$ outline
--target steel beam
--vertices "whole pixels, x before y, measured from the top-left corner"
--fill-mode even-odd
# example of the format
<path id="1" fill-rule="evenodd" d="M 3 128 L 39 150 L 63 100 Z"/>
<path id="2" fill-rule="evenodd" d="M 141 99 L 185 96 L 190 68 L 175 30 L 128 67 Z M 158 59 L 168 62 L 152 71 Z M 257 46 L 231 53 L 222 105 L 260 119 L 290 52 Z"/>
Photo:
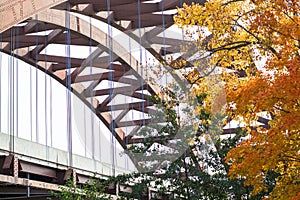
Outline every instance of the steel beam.
<path id="1" fill-rule="evenodd" d="M 9 1 L 5 0 L 1 0 L 0 3 L 0 33 L 11 27 L 33 15 L 38 13 L 38 12 L 51 7 L 59 4 L 65 1 L 66 0 L 51 0 L 53 1 L 45 0 L 11 0 Z"/>

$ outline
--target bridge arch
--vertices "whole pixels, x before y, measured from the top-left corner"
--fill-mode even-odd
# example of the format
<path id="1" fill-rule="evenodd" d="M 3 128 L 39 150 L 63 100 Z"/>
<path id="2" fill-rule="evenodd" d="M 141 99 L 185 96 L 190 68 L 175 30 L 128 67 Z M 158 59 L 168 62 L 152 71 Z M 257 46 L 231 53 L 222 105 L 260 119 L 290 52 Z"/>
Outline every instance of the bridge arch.
<path id="1" fill-rule="evenodd" d="M 129 110 L 144 112 L 152 105 L 150 101 L 142 99 L 146 97 L 160 92 L 160 87 L 152 82 L 144 82 L 149 78 L 149 74 L 146 69 L 141 67 L 138 59 L 134 58 L 130 52 L 122 47 L 114 38 L 96 27 L 92 27 L 88 22 L 75 15 L 69 15 L 64 4 L 60 4 L 52 9 L 45 9 L 29 19 L 27 19 L 27 15 L 22 19 L 23 23 L 16 25 L 15 22 L 5 27 L 1 35 L 2 42 L 1 51 L 17 57 L 47 73 L 56 79 L 62 84 L 67 86 L 68 78 L 71 82 L 73 93 L 75 94 L 90 107 L 95 110 L 100 120 L 109 128 L 113 127 L 113 134 L 124 149 L 127 147 L 127 142 L 129 144 L 141 141 L 128 136 L 121 128 L 133 125 L 137 128 L 146 123 L 147 119 L 141 119 L 129 121 L 120 121 L 127 114 Z M 143 22 L 138 25 L 138 19 L 137 15 L 131 15 L 127 20 L 124 12 L 116 9 L 118 5 L 117 1 L 113 6 L 117 14 L 116 19 L 125 20 L 129 21 L 129 26 L 123 26 L 122 23 L 112 22 L 112 26 L 119 30 L 123 31 L 132 29 L 145 28 L 142 39 L 146 39 L 140 45 L 149 52 L 160 62 L 165 62 L 164 58 L 165 54 L 161 50 L 162 48 L 155 50 L 149 43 L 153 42 L 159 44 L 164 47 L 169 44 L 170 52 L 176 52 L 175 46 L 179 44 L 181 40 L 173 39 L 163 39 L 158 35 L 171 25 L 172 21 L 172 15 L 165 16 L 165 23 L 163 28 L 161 23 L 161 28 L 156 27 L 161 21 L 161 15 L 153 14 L 153 12 L 161 10 L 164 7 L 174 8 L 181 1 L 169 1 L 163 1 L 167 4 L 157 3 L 150 6 L 145 4 L 141 8 L 146 10 L 142 14 Z M 70 29 L 71 44 L 93 47 L 99 47 L 91 55 L 86 58 L 80 58 L 55 55 L 44 55 L 43 53 L 49 44 L 56 43 L 66 45 L 67 30 Z M 130 106 L 126 105 L 109 106 L 108 104 L 113 98 L 110 91 L 106 89 L 102 89 L 94 90 L 99 83 L 99 76 L 103 80 L 115 79 L 109 81 L 114 81 L 126 84 L 134 82 L 137 84 L 136 91 L 126 91 L 127 87 L 121 87 L 113 92 L 113 95 L 126 95 L 143 101 L 131 103 Z M 71 11 L 87 15 L 90 8 L 101 10 L 101 6 L 94 1 L 80 0 L 71 0 L 76 8 L 76 4 L 87 4 L 85 8 Z M 85 69 L 88 68 L 90 63 L 96 64 L 99 69 L 111 70 L 88 75 L 82 75 Z M 104 94 L 109 95 L 102 101 L 96 99 L 91 100 L 90 97 L 94 97 L 100 94 Z M 107 18 L 98 16 L 96 11 L 92 17 L 103 22 L 107 21 Z M 129 31 L 129 37 L 137 41 L 141 40 L 134 32 Z M 127 2 L 132 6 L 137 2 L 130 0 L 123 0 L 118 2 L 121 6 Z M 123 111 L 113 119 L 109 112 L 116 110 Z M 94 82 L 91 87 L 83 86 L 82 82 L 86 82 L 86 80 L 93 80 Z M 11 40 L 12 34 L 15 39 L 20 41 L 18 43 Z M 112 51 L 111 58 L 108 58 L 106 53 Z M 65 71 L 67 67 L 71 68 L 69 74 Z M 49 32 L 42 34 L 35 34 L 39 32 Z M 128 78 L 129 74 L 135 78 Z M 108 172 L 107 175 L 112 175 L 112 172 Z M 148 19 L 153 16 L 153 21 Z M 32 14 L 38 12 L 35 9 Z M 66 25 L 68 19 L 70 24 Z M 52 1 L 56 4 L 59 1 Z M 151 38 L 148 43 L 147 38 Z M 109 76 L 111 72 L 114 76 Z M 140 88 L 141 84 L 145 87 Z"/>

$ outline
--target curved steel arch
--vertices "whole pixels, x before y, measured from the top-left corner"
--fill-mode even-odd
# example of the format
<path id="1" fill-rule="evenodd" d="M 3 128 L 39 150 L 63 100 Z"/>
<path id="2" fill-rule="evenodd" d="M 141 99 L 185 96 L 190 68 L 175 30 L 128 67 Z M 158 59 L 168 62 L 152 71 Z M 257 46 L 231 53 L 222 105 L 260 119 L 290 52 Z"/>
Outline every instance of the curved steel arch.
<path id="1" fill-rule="evenodd" d="M 38 16 L 39 22 L 35 21 L 30 21 L 24 26 L 14 27 L 21 30 L 18 31 L 25 34 L 23 39 L 29 39 L 33 36 L 26 36 L 25 31 L 27 25 L 31 27 L 30 22 L 39 27 L 38 28 L 39 32 L 44 28 L 47 30 L 55 29 L 45 38 L 41 38 L 41 43 L 35 45 L 36 41 L 29 42 L 26 48 L 26 44 L 21 43 L 19 44 L 21 48 L 15 47 L 15 56 L 32 65 L 36 65 L 36 62 L 42 62 L 45 57 L 39 53 L 50 41 L 55 43 L 55 39 L 50 39 L 56 35 L 63 34 L 60 28 L 65 29 L 64 25 L 65 11 L 53 10 L 48 10 L 41 12 Z M 108 40 L 112 40 L 112 45 L 117 49 L 113 53 L 121 64 L 114 64 L 111 66 L 106 57 L 98 58 L 99 64 L 94 57 L 93 64 L 101 68 L 105 68 L 109 69 L 110 67 L 114 70 L 114 81 L 119 81 L 124 83 L 138 82 L 142 82 L 143 77 L 140 77 L 138 73 L 140 71 L 138 61 L 133 57 L 116 42 L 111 39 L 108 35 L 95 27 L 92 27 L 94 37 L 91 38 L 94 46 L 101 47 L 95 51 L 109 51 L 108 45 Z M 47 67 L 47 73 L 66 86 L 66 77 L 65 72 L 60 73 L 66 69 L 65 63 L 67 58 L 56 56 L 46 56 L 47 62 L 48 64 L 53 63 L 49 66 L 43 66 L 39 65 L 38 68 L 44 71 Z M 89 80 L 91 76 L 79 76 L 80 73 L 88 63 L 85 59 L 71 58 L 71 67 L 75 69 L 71 75 L 72 77 L 72 83 L 79 82 L 83 82 Z M 75 34 L 87 39 L 90 34 L 89 27 L 90 25 L 85 21 L 72 16 L 70 16 L 70 28 Z M 107 104 L 104 108 L 102 104 L 101 112 L 97 101 L 95 107 L 98 116 L 105 124 L 109 128 L 111 127 L 111 123 L 116 123 L 110 120 L 111 117 L 102 112 L 107 112 L 107 109 L 119 109 L 118 107 L 114 108 L 108 108 Z M 119 128 L 114 135 L 116 135 L 118 140 L 123 147 L 126 148 L 125 139 L 125 133 Z M 90 91 L 86 91 L 88 88 L 83 91 L 79 91 L 73 90 L 74 93 L 87 103 L 86 95 L 90 95 Z M 123 78 L 125 72 L 133 68 L 134 69 L 133 73 L 140 81 Z M 92 79 L 109 80 L 109 73 L 94 74 Z M 153 86 L 146 87 L 150 90 L 149 92 L 153 94 L 159 90 L 159 87 L 151 85 Z M 103 94 L 109 94 L 109 91 L 104 89 L 93 92 L 97 96 L 98 93 Z M 9 43 L 3 47 L 3 51 L 11 55 L 11 53 L 7 47 L 12 47 Z M 125 94 L 120 89 L 116 89 L 113 91 L 117 94 Z M 137 93 L 133 92 L 132 97 L 141 98 L 143 97 Z M 143 108 L 134 108 L 141 110 L 145 109 L 151 103 L 146 103 Z M 4 34 L 4 41 L 11 39 Z M 43 44 L 43 39 L 47 39 L 47 44 Z M 119 123 L 123 126 L 129 126 L 125 123 Z M 78 33 L 79 24 L 82 31 Z M 34 27 L 31 31 L 27 31 L 28 34 L 35 30 Z M 45 26 L 36 23 L 46 23 Z M 88 45 L 90 41 L 88 39 L 85 44 Z M 26 52 L 27 48 L 32 48 L 30 51 Z M 118 129 L 118 123 L 113 126 Z M 133 91 L 139 89 L 138 85 Z M 84 41 L 80 41 L 82 45 Z M 146 72 L 142 74 L 146 76 Z M 134 104 L 140 106 L 142 104 Z M 127 109 L 131 109 L 128 105 Z M 28 47 L 28 46 L 33 45 L 35 46 Z"/>
<path id="2" fill-rule="evenodd" d="M 159 2 L 153 2 L 145 0 L 139 1 L 139 3 L 135 0 L 127 0 L 111 1 L 110 7 L 108 8 L 105 2 L 101 2 L 92 0 L 70 0 L 67 2 L 57 0 L 47 4 L 43 0 L 39 5 L 39 9 L 28 10 L 28 13 L 34 14 L 39 10 L 49 6 L 58 5 L 51 9 L 47 9 L 41 12 L 36 16 L 38 20 L 47 23 L 43 26 L 34 20 L 29 21 L 25 26 L 15 27 L 2 33 L 2 37 L 7 44 L 2 47 L 3 51 L 11 53 L 10 50 L 14 50 L 18 49 L 18 56 L 30 63 L 43 62 L 43 56 L 39 53 L 51 43 L 65 44 L 66 42 L 63 37 L 66 24 L 65 21 L 66 14 L 65 10 L 71 5 L 70 11 L 90 16 L 103 22 L 107 22 L 107 16 L 103 17 L 98 13 L 105 12 L 110 9 L 111 13 L 112 26 L 122 31 L 140 28 L 145 28 L 150 26 L 166 28 L 173 24 L 173 15 L 154 13 L 167 9 L 174 9 L 182 3 L 180 0 L 166 0 Z M 111 50 L 109 42 L 115 47 L 112 51 L 118 58 L 121 63 L 123 70 L 134 69 L 136 78 L 137 76 L 141 83 L 147 73 L 139 73 L 145 76 L 141 78 L 138 73 L 140 70 L 138 61 L 134 59 L 132 55 L 124 50 L 120 45 L 101 30 L 94 27 L 91 39 L 90 36 L 90 24 L 80 18 L 70 15 L 70 28 L 73 34 L 72 43 L 79 45 L 86 45 L 101 46 L 102 50 L 107 52 Z M 132 123 L 119 121 L 129 112 L 125 110 L 117 117 L 117 120 L 112 120 L 112 116 L 102 113 L 116 109 L 123 109 L 127 106 L 121 106 L 113 108 L 107 106 L 112 97 L 105 99 L 103 103 L 96 102 L 95 109 L 99 112 L 98 117 L 109 127 L 116 127 L 116 136 L 124 148 L 126 148 L 126 143 L 133 143 L 130 137 L 126 137 L 125 133 L 119 127 L 125 127 L 133 124 L 138 125 L 142 125 L 148 122 L 147 120 L 138 120 Z M 56 56 L 47 56 L 47 63 L 53 63 L 49 66 L 44 66 L 51 75 L 52 72 L 61 83 L 65 83 L 67 77 L 64 70 L 66 63 L 65 58 Z M 160 53 L 151 48 L 150 44 L 153 38 L 156 42 L 164 45 L 166 41 L 156 36 L 164 30 L 157 28 L 152 28 L 144 34 L 142 38 L 144 47 L 161 62 L 165 62 Z M 76 69 L 71 73 L 71 81 L 80 81 L 88 80 L 86 76 L 78 76 L 85 68 L 86 63 L 82 64 L 85 59 L 71 58 L 71 67 Z M 125 74 L 117 70 L 118 66 L 111 63 L 106 63 L 107 66 L 102 66 L 96 61 L 95 63 L 98 67 L 107 68 L 112 65 L 118 81 L 127 82 L 133 81 L 123 77 Z M 10 31 L 13 31 L 18 28 L 20 42 L 18 47 L 12 47 L 14 41 L 9 41 Z M 135 110 L 148 112 L 147 105 L 151 106 L 152 102 L 146 101 L 146 105 L 142 103 L 129 104 Z M 78 93 L 87 96 L 100 82 L 95 75 L 94 84 L 88 88 L 80 89 Z M 39 39 L 34 40 L 27 34 L 50 29 L 51 33 L 46 36 L 35 36 Z M 150 94 L 158 93 L 160 90 L 158 85 L 149 85 Z M 93 92 L 95 96 L 102 94 L 108 94 L 108 91 L 101 90 Z M 137 41 L 141 38 L 133 33 L 129 32 L 128 35 Z M 75 35 L 80 35 L 80 37 L 89 38 L 93 42 L 76 38 Z M 140 94 L 134 92 L 131 96 L 138 98 L 142 98 Z M 101 73 L 102 79 L 108 79 L 109 74 Z M 126 27 L 121 25 L 124 20 L 129 22 Z M 118 90 L 114 92 L 118 94 L 124 94 L 124 91 Z M 179 44 L 177 40 L 171 40 L 171 46 L 175 43 Z M 190 4 L 190 0 L 183 1 Z M 27 18 L 26 16 L 20 15 L 19 17 Z M 37 1 L 31 1 L 35 5 Z M 201 0 L 200 4 L 206 2 Z M 21 2 L 26 4 L 26 0 Z M 39 69 L 44 69 L 41 65 Z M 46 45 L 44 41 L 47 41 Z"/>

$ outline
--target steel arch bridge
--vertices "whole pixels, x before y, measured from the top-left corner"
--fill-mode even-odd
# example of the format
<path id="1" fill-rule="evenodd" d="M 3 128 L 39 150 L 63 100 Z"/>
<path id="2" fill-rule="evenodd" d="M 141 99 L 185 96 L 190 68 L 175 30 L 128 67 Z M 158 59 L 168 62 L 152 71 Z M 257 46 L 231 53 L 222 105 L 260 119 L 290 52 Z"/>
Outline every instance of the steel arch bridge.
<path id="1" fill-rule="evenodd" d="M 46 195 L 48 190 L 58 190 L 58 184 L 63 183 L 67 177 L 74 176 L 79 183 L 83 183 L 96 172 L 100 176 L 105 177 L 136 170 L 134 160 L 120 161 L 122 166 L 115 165 L 121 151 L 113 150 L 112 144 L 121 149 L 126 149 L 130 145 L 143 142 L 144 137 L 134 137 L 132 134 L 145 124 L 151 122 L 151 118 L 147 117 L 149 113 L 153 112 L 153 103 L 148 99 L 153 95 L 158 94 L 161 89 L 159 81 L 148 81 L 155 78 L 145 66 L 150 58 L 158 63 L 162 63 L 173 79 L 180 79 L 176 73 L 170 73 L 171 66 L 167 59 L 169 54 L 180 54 L 180 46 L 183 42 L 182 35 L 176 32 L 176 37 L 168 37 L 165 31 L 172 31 L 173 19 L 177 7 L 181 7 L 183 3 L 191 4 L 193 2 L 204 4 L 205 0 L 192 1 L 188 0 L 110 0 L 106 1 L 98 0 L 13 0 L 9 1 L 1 0 L 0 5 L 0 46 L 1 52 L 19 60 L 23 65 L 27 64 L 46 74 L 68 90 L 61 101 L 65 101 L 66 111 L 66 149 L 62 150 L 50 145 L 47 141 L 47 134 L 45 144 L 39 144 L 38 134 L 44 134 L 36 128 L 35 135 L 32 140 L 32 126 L 31 130 L 31 140 L 18 137 L 17 116 L 9 116 L 8 124 L 8 133 L 1 134 L 0 149 L 0 196 L 7 197 L 45 198 L 40 195 Z M 74 120 L 70 113 L 75 113 L 73 100 L 84 104 L 85 109 L 94 111 L 96 119 L 104 125 L 110 134 L 107 147 L 114 153 L 115 158 L 108 158 L 108 163 L 105 167 L 96 152 L 103 143 L 90 142 L 85 138 L 85 153 L 76 156 L 76 145 L 72 134 L 74 123 L 83 120 L 83 115 Z M 10 92 L 8 112 L 16 113 L 15 103 L 18 93 Z M 15 77 L 16 71 L 11 72 L 10 89 L 16 89 Z M 15 60 L 6 63 L 10 68 L 19 69 L 21 64 L 16 68 Z M 101 130 L 94 135 L 94 127 L 90 137 L 100 139 Z M 119 101 L 120 97 L 134 99 L 134 101 Z M 66 50 L 62 53 L 52 53 L 55 51 L 59 52 L 59 47 Z M 107 192 L 115 193 L 118 189 L 114 187 Z M 33 118 L 38 118 L 38 105 Z M 73 48 L 83 52 L 72 54 Z M 34 104 L 38 102 L 38 95 L 36 91 Z M 161 136 L 154 138 L 153 142 L 161 140 Z M 172 139 L 168 134 L 163 138 Z M 38 126 L 38 121 L 30 123 Z M 86 146 L 91 146 L 87 154 Z M 264 119 L 260 119 L 262 123 L 267 124 Z M 45 127 L 45 133 L 50 128 Z M 50 141 L 55 140 L 51 135 Z M 36 88 L 38 80 L 36 76 Z M 79 163 L 80 159 L 84 164 Z M 107 84 L 106 88 L 103 83 Z"/>
<path id="2" fill-rule="evenodd" d="M 120 152 L 112 148 L 112 144 L 123 150 L 132 144 L 143 142 L 144 137 L 135 137 L 131 134 L 152 120 L 146 117 L 152 110 L 153 103 L 148 98 L 160 92 L 160 85 L 150 80 L 151 76 L 145 64 L 150 58 L 160 63 L 166 63 L 166 56 L 170 53 L 179 53 L 182 36 L 170 38 L 166 37 L 165 33 L 173 24 L 173 17 L 176 7 L 182 6 L 183 1 L 177 0 L 150 1 L 146 0 L 116 0 L 106 1 L 84 0 L 55 0 L 51 1 L 43 0 L 17 0 L 9 1 L 1 0 L 0 5 L 0 46 L 3 58 L 8 55 L 8 61 L 1 66 L 7 65 L 8 86 L 7 93 L 3 92 L 1 96 L 8 95 L 7 105 L 8 119 L 2 123 L 1 134 L 0 179 L 1 186 L 0 197 L 23 198 L 43 198 L 49 189 L 57 190 L 57 184 L 63 183 L 68 176 L 74 176 L 78 183 L 83 183 L 96 172 L 99 176 L 106 177 L 135 170 L 134 162 L 129 158 L 124 161 L 118 161 Z M 74 113 L 77 107 L 84 107 L 84 115 L 90 115 L 86 110 L 94 111 L 96 120 L 91 116 L 92 124 L 100 123 L 106 127 L 101 129 L 109 130 L 110 136 L 106 135 L 109 145 L 88 141 L 87 137 L 100 138 L 103 131 L 85 131 L 84 140 L 84 153 L 76 152 L 77 145 L 73 127 L 76 122 L 84 120 L 80 113 Z M 54 119 L 49 126 L 49 118 L 56 117 L 46 114 L 41 121 L 40 107 L 36 104 L 43 104 L 45 113 L 54 107 L 67 110 L 65 114 L 61 113 L 65 119 L 65 149 L 60 149 L 53 145 L 54 140 L 63 140 L 58 136 L 48 135 Z M 15 79 L 30 74 L 30 90 L 30 100 L 27 104 L 20 92 L 22 88 Z M 55 103 L 45 100 L 56 92 L 58 86 L 49 89 L 49 84 L 60 83 L 60 87 L 65 87 L 67 92 Z M 26 119 L 20 119 L 21 107 L 30 107 L 25 115 L 30 124 L 29 135 L 21 136 L 22 131 L 27 132 L 20 124 Z M 45 83 L 44 104 L 39 102 L 42 87 L 37 74 L 47 74 L 48 79 Z M 102 146 L 110 150 L 108 154 L 115 154 L 113 158 L 106 158 L 106 165 L 102 156 L 95 152 L 100 151 Z M 19 71 L 25 65 L 30 69 L 30 73 Z M 114 103 L 120 99 L 130 98 L 135 100 Z M 65 48 L 65 53 L 52 53 L 60 48 Z M 73 48 L 82 53 L 72 54 Z M 2 100 L 1 114 L 5 110 Z M 110 188 L 112 193 L 116 192 L 117 188 Z M 4 86 L 2 77 L 1 87 L 2 91 Z M 162 139 L 158 136 L 153 142 Z M 105 81 L 108 87 L 102 86 Z M 7 131 L 3 126 L 7 123 Z M 33 71 L 36 76 L 33 81 Z M 117 161 L 124 166 L 118 166 Z M 184 1 L 189 4 L 193 1 Z M 75 118 L 70 115 L 79 115 Z M 56 104 L 62 104 L 64 108 Z M 42 125 L 43 119 L 46 125 Z M 3 68 L 2 74 L 6 73 Z M 39 89 L 33 90 L 34 86 Z M 124 44 L 124 40 L 129 44 Z M 74 107 L 74 102 L 78 102 Z"/>

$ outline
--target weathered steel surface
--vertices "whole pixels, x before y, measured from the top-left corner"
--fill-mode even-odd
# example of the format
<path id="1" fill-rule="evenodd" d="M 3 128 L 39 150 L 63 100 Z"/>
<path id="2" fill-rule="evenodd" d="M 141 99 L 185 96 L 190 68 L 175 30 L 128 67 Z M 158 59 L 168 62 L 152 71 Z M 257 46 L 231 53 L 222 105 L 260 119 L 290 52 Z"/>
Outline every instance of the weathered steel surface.
<path id="1" fill-rule="evenodd" d="M 0 32 L 2 32 L 7 29 L 16 24 L 39 12 L 43 10 L 59 4 L 64 2 L 67 0 L 0 0 Z"/>

